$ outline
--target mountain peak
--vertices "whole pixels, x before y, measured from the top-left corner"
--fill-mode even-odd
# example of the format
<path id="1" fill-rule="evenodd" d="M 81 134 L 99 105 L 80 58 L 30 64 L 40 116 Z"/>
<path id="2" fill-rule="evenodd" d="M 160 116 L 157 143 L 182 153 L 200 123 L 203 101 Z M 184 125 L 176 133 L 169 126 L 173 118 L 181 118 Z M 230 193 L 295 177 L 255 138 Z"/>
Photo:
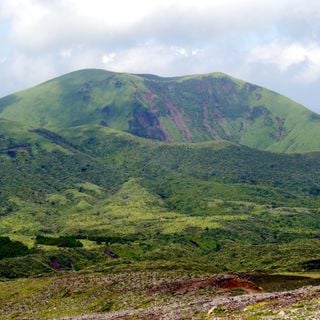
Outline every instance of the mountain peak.
<path id="1" fill-rule="evenodd" d="M 0 117 L 21 122 L 30 127 L 53 129 L 64 129 L 81 125 L 96 125 L 105 126 L 130 133 L 141 137 L 168 142 L 197 142 L 215 140 L 226 140 L 265 150 L 285 152 L 302 152 L 319 150 L 320 146 L 317 137 L 320 133 L 319 128 L 320 121 L 319 116 L 293 101 L 274 92 L 232 77 L 221 72 L 173 77 L 160 77 L 155 75 L 120 73 L 97 69 L 82 69 L 53 79 L 30 89 L 0 99 Z"/>

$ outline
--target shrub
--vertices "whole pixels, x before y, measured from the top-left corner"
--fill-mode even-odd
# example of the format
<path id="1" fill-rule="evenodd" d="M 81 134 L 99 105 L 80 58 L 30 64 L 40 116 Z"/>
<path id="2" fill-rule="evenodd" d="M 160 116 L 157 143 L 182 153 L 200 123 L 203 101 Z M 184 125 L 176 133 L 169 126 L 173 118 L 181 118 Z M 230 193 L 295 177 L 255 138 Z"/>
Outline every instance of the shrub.
<path id="1" fill-rule="evenodd" d="M 38 235 L 36 238 L 36 243 L 38 244 L 54 246 L 63 247 L 75 248 L 76 247 L 83 247 L 83 245 L 80 241 L 75 238 L 71 236 L 61 236 L 56 238 L 54 237 L 45 237 L 47 236 Z"/>
<path id="2" fill-rule="evenodd" d="M 13 241 L 8 237 L 0 237 L 0 259 L 13 257 L 25 255 L 29 253 L 30 251 L 27 246 L 18 241 Z"/>

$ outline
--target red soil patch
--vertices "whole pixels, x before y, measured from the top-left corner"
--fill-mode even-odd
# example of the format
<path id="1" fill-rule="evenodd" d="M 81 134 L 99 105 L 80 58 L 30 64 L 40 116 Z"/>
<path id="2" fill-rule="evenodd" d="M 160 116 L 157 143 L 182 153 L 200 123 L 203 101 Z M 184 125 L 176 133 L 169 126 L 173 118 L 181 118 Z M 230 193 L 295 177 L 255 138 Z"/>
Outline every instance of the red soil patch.
<path id="1" fill-rule="evenodd" d="M 165 104 L 168 109 L 170 113 L 170 116 L 172 120 L 175 124 L 176 126 L 182 134 L 184 138 L 188 141 L 190 141 L 192 140 L 192 136 L 184 120 L 183 116 L 177 108 L 171 101 L 167 100 L 166 99 Z"/>
<path id="2" fill-rule="evenodd" d="M 223 84 L 223 88 L 225 92 L 231 94 L 236 92 L 235 87 L 235 86 L 232 82 L 226 81 L 222 81 L 224 82 Z"/>
<path id="3" fill-rule="evenodd" d="M 207 102 L 206 101 L 203 105 L 203 116 L 204 116 L 203 120 L 204 126 L 205 126 L 207 130 L 215 140 L 222 140 L 221 138 L 214 128 L 210 125 L 209 114 L 209 106 Z"/>
<path id="4" fill-rule="evenodd" d="M 249 293 L 258 292 L 262 290 L 252 282 L 244 278 L 242 278 L 236 275 L 227 275 L 225 276 L 219 276 L 211 278 L 201 279 L 193 279 L 182 281 L 178 281 L 160 285 L 152 287 L 151 292 L 156 293 L 170 293 L 185 294 L 189 292 L 199 291 L 198 290 L 212 287 L 212 288 L 228 290 L 235 289 L 241 289 Z"/>
<path id="5" fill-rule="evenodd" d="M 153 92 L 149 91 L 147 92 L 145 92 L 145 98 L 147 102 L 148 106 L 150 110 L 155 116 L 158 120 L 158 122 L 159 122 L 157 126 L 160 131 L 161 131 L 165 138 L 165 141 L 169 142 L 173 142 L 174 141 L 170 134 L 169 134 L 164 126 L 159 120 L 156 116 L 157 112 L 157 110 L 155 106 L 154 105 L 153 100 L 156 95 Z"/>
<path id="6" fill-rule="evenodd" d="M 145 97 L 149 105 L 152 106 L 153 104 L 153 97 L 156 95 L 150 91 L 149 91 L 145 93 Z"/>

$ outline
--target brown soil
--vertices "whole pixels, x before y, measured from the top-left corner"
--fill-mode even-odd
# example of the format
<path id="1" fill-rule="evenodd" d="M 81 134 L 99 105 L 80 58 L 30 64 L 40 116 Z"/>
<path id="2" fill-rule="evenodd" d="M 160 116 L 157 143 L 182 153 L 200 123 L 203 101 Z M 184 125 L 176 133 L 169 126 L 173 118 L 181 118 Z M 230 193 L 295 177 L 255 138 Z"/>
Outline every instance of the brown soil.
<path id="1" fill-rule="evenodd" d="M 184 121 L 183 117 L 181 113 L 171 101 L 167 100 L 166 100 L 165 104 L 168 109 L 169 110 L 172 121 L 176 124 L 176 126 L 182 134 L 184 138 L 188 141 L 191 141 L 192 139 L 192 135 Z"/>
<path id="2" fill-rule="evenodd" d="M 222 140 L 222 139 L 214 128 L 211 127 L 209 119 L 209 107 L 207 102 L 206 101 L 203 105 L 203 112 L 204 110 L 203 117 L 204 115 L 203 121 L 204 125 L 207 130 L 211 135 L 213 139 L 218 140 Z"/>
<path id="3" fill-rule="evenodd" d="M 156 110 L 157 111 L 154 105 L 153 100 L 156 95 L 153 92 L 149 91 L 145 93 L 145 98 L 148 104 L 148 106 L 150 110 L 153 114 L 156 114 Z M 159 129 L 163 134 L 166 142 L 172 142 L 174 141 L 172 137 L 167 131 L 163 124 L 159 121 L 158 126 Z"/>
<path id="4" fill-rule="evenodd" d="M 153 293 L 171 293 L 184 294 L 202 289 L 210 288 L 221 289 L 241 289 L 246 292 L 250 293 L 255 292 L 260 292 L 261 288 L 257 287 L 254 283 L 246 279 L 236 275 L 228 275 L 224 276 L 220 276 L 211 278 L 201 279 L 194 279 L 182 281 L 173 282 L 159 286 L 154 286 L 150 291 Z"/>

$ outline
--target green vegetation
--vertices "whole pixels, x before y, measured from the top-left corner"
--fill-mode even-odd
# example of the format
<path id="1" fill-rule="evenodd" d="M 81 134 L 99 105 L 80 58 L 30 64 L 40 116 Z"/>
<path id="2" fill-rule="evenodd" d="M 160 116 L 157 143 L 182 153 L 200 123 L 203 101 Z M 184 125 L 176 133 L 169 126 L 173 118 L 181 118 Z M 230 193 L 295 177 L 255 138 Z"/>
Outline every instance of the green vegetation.
<path id="1" fill-rule="evenodd" d="M 39 234 L 36 238 L 36 243 L 39 244 L 52 246 L 65 247 L 74 248 L 79 247 L 83 247 L 83 244 L 78 240 L 73 237 L 69 236 L 61 236 L 57 238 L 53 237 L 48 237 L 40 235 Z"/>
<path id="2" fill-rule="evenodd" d="M 38 301 L 34 295 L 45 293 L 52 298 L 49 307 L 32 304 L 31 313 L 25 312 L 24 317 L 51 317 L 72 315 L 83 312 L 102 312 L 150 306 L 157 301 L 164 303 L 170 298 L 159 295 L 151 303 L 149 288 L 153 275 L 163 280 L 170 274 L 181 279 L 181 275 L 196 276 L 230 272 L 268 273 L 301 272 L 314 273 L 320 271 L 320 209 L 320 152 L 300 154 L 292 151 L 319 150 L 318 143 L 316 129 L 319 125 L 317 116 L 289 100 L 260 88 L 220 74 L 164 79 L 154 77 L 112 73 L 96 70 L 83 70 L 49 81 L 37 87 L 0 100 L 0 143 L 0 276 L 1 280 L 16 279 L 12 283 L 26 283 L 27 287 L 16 293 L 21 301 Z M 144 284 L 142 296 L 138 296 L 134 286 L 124 301 L 122 289 L 114 285 L 121 273 L 126 280 L 132 273 L 141 274 Z M 0 312 L 5 300 L 14 302 L 1 288 L 12 288 L 8 282 L 0 283 Z M 65 272 L 80 279 L 80 294 L 64 277 Z M 97 273 L 105 275 L 112 284 L 109 292 Z M 20 308 L 16 306 L 7 315 L 18 317 Z M 42 276 L 39 285 L 33 279 L 23 280 L 18 278 Z M 289 153 L 275 153 L 254 149 L 249 146 Z M 92 286 L 86 286 L 92 274 L 96 281 Z M 53 278 L 63 281 L 55 288 Z M 96 299 L 96 292 L 101 293 L 101 299 Z M 235 288 L 232 294 L 243 292 Z"/>
<path id="3" fill-rule="evenodd" d="M 260 149 L 286 153 L 316 151 L 320 149 L 319 129 L 320 116 L 287 98 L 266 89 L 250 84 L 220 73 L 172 78 L 164 78 L 152 76 L 115 73 L 102 70 L 81 70 L 53 79 L 38 86 L 0 99 L 0 118 L 17 121 L 33 128 L 42 128 L 57 132 L 62 129 L 86 125 L 98 125 L 128 132 L 138 136 L 157 140 L 181 142 L 197 142 L 223 139 Z"/>
<path id="4" fill-rule="evenodd" d="M 9 258 L 18 256 L 22 256 L 27 254 L 30 252 L 27 246 L 18 241 L 11 241 L 9 237 L 0 237 L 0 260 L 4 258 Z"/>
<path id="5" fill-rule="evenodd" d="M 34 247 L 34 237 L 40 246 L 35 253 L 2 266 L 10 277 L 52 272 L 51 258 L 62 254 L 62 260 L 71 263 L 60 263 L 61 270 L 92 268 L 99 270 L 135 268 L 139 270 L 146 268 L 157 269 L 161 264 L 163 269 L 182 268 L 196 270 L 209 269 L 213 272 L 236 271 L 300 271 L 310 269 L 308 261 L 317 260 L 320 253 L 318 243 L 319 231 L 319 195 L 316 191 L 319 187 L 320 162 L 318 153 L 302 155 L 283 155 L 259 151 L 226 142 L 212 142 L 189 144 L 167 144 L 143 139 L 111 129 L 94 126 L 82 126 L 55 134 L 43 129 L 34 131 L 40 142 L 37 146 L 30 143 L 30 151 L 18 152 L 15 158 L 3 154 L 2 165 L 7 169 L 0 172 L 3 188 L 1 194 L 3 201 L 0 223 L 0 233 Z M 80 239 L 84 248 L 58 249 L 61 246 L 79 245 Z M 47 151 L 47 145 L 52 145 L 52 151 Z"/>

